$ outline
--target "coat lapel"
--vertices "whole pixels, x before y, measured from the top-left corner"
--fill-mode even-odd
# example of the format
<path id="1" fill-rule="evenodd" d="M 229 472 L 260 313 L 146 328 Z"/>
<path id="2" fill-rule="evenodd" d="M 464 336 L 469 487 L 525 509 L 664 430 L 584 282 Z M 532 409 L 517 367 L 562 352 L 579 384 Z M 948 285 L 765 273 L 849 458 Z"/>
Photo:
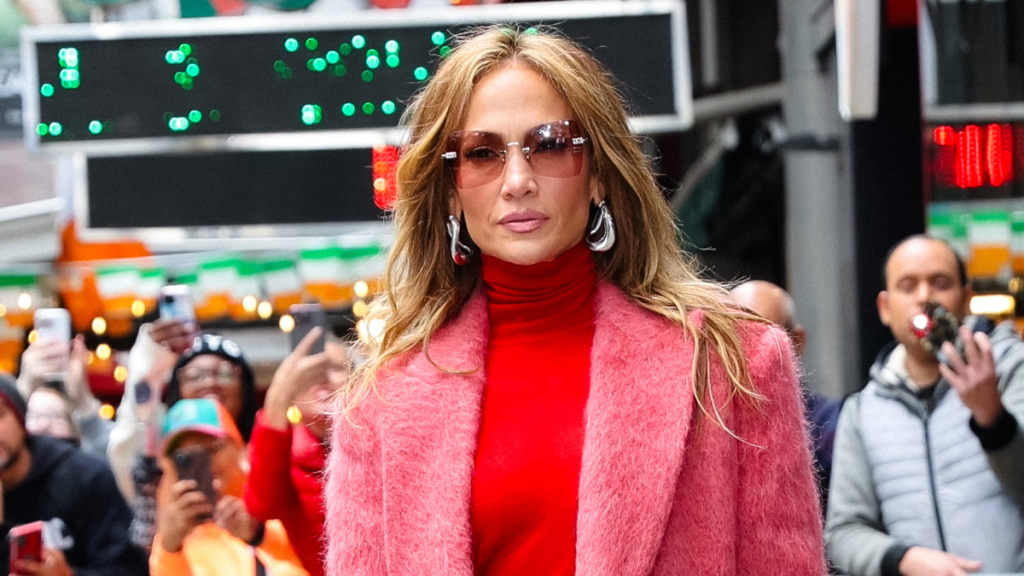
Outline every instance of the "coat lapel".
<path id="1" fill-rule="evenodd" d="M 649 574 L 656 558 L 673 501 L 693 409 L 690 369 L 692 345 L 679 328 L 631 303 L 613 286 L 601 284 L 595 298 L 595 331 L 591 360 L 591 388 L 586 410 L 586 427 L 580 478 L 576 574 L 583 576 L 639 576 Z M 488 332 L 486 298 L 478 292 L 456 319 L 436 333 L 430 345 L 434 362 L 442 367 L 472 371 L 461 375 L 441 372 L 418 354 L 387 382 L 381 441 L 387 564 L 391 573 L 472 576 L 473 568 L 469 505 L 485 375 L 483 368 Z"/>
<path id="2" fill-rule="evenodd" d="M 390 574 L 441 574 L 457 576 L 473 576 L 472 535 L 469 510 L 473 469 L 485 376 L 483 366 L 487 342 L 487 314 L 485 297 L 478 292 L 466 305 L 457 318 L 435 333 L 430 343 L 431 359 L 440 367 L 468 373 L 444 373 L 418 353 L 388 386 L 381 447 L 382 453 L 384 508 L 387 538 L 385 554 Z"/>
<path id="3" fill-rule="evenodd" d="M 586 413 L 586 426 L 579 494 L 576 574 L 580 576 L 639 576 L 649 574 L 657 556 L 674 498 L 693 410 L 690 376 L 693 346 L 682 330 L 669 322 L 628 302 L 625 296 L 608 284 L 600 285 L 595 302 L 595 330 L 591 364 L 591 387 Z"/>

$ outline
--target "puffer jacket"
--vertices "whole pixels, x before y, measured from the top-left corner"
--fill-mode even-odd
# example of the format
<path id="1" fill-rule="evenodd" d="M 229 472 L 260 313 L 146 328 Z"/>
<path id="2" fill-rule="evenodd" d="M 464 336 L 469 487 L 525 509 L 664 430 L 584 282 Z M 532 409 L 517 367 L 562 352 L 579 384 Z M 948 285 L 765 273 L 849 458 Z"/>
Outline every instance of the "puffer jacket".
<path id="1" fill-rule="evenodd" d="M 831 561 L 844 573 L 874 575 L 898 573 L 898 562 L 908 547 L 918 545 L 982 561 L 986 572 L 1024 572 L 1024 471 L 1024 447 L 1018 423 L 1024 416 L 1024 346 L 1008 322 L 993 331 L 992 340 L 1002 400 L 1011 416 L 1002 420 L 1003 427 L 1013 425 L 994 445 L 970 425 L 971 413 L 944 379 L 939 381 L 930 393 L 915 393 L 907 384 L 898 365 L 904 357 L 894 344 L 884 349 L 871 370 L 871 382 L 844 405 L 837 433 L 825 539 Z"/>

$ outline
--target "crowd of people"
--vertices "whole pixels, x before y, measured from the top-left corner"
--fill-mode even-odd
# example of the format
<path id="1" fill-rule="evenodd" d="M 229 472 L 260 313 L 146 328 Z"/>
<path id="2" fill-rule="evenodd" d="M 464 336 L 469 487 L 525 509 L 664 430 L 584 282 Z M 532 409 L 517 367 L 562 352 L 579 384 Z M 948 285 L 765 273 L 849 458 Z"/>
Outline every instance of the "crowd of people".
<path id="1" fill-rule="evenodd" d="M 792 298 L 780 287 L 756 280 L 728 288 L 702 279 L 679 248 L 676 228 L 610 75 L 590 54 L 554 31 L 494 26 L 466 35 L 409 107 L 410 138 L 398 167 L 399 197 L 393 216 L 396 235 L 382 293 L 367 314 L 385 327 L 377 341 L 361 346 L 328 338 L 322 352 L 312 352 L 320 327 L 306 335 L 276 370 L 261 404 L 253 372 L 237 343 L 181 320 L 163 319 L 141 326 L 129 357 L 125 393 L 113 422 L 101 419 L 85 377 L 85 342 L 36 341 L 25 349 L 17 379 L 0 374 L 0 525 L 3 530 L 42 521 L 42 555 L 11 560 L 14 574 L 294 575 L 451 574 L 645 575 L 650 574 L 953 575 L 979 571 L 1024 572 L 1024 370 L 1024 347 L 1011 322 L 989 328 L 967 316 L 971 289 L 961 260 L 946 243 L 924 235 L 907 238 L 889 253 L 877 311 L 896 341 L 881 352 L 864 389 L 844 400 L 819 397 L 801 384 L 799 357 L 805 338 Z M 919 316 L 941 305 L 961 326 L 953 339 L 932 346 L 922 340 Z M 12 544 L 0 545 L 0 566 L 8 566 Z"/>

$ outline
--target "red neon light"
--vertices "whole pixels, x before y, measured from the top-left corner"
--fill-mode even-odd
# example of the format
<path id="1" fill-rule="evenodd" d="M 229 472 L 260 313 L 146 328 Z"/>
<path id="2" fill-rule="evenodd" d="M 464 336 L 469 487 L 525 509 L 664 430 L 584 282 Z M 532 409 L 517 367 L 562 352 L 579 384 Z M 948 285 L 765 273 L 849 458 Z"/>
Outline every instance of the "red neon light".
<path id="1" fill-rule="evenodd" d="M 1002 136 L 999 124 L 989 124 L 986 128 L 986 161 L 990 182 L 994 186 L 1000 186 L 1005 179 L 1005 177 L 1000 160 L 1002 144 Z"/>
<path id="2" fill-rule="evenodd" d="M 981 151 L 981 128 L 977 125 L 968 125 L 958 134 L 957 143 L 958 149 L 957 153 L 956 180 L 957 185 L 962 188 L 972 188 L 981 186 L 983 181 L 982 175 L 983 169 Z"/>
<path id="3" fill-rule="evenodd" d="M 935 145 L 931 172 L 936 183 L 944 187 L 976 188 L 987 184 L 996 187 L 1003 186 L 1013 181 L 1015 157 L 1024 143 L 1024 131 L 1009 124 L 993 124 L 984 126 L 969 124 L 958 130 L 948 125 L 937 126 L 932 131 L 932 140 Z"/>
<path id="4" fill-rule="evenodd" d="M 393 146 L 375 146 L 372 150 L 374 203 L 383 210 L 391 210 L 397 198 L 396 172 L 399 155 L 398 147 Z"/>
<path id="5" fill-rule="evenodd" d="M 1001 125 L 1002 141 L 1002 145 L 1000 151 L 1000 161 L 1005 180 L 1005 182 L 1012 182 L 1014 175 L 1014 144 L 1012 135 L 1013 133 L 1012 126 L 1008 124 Z"/>
<path id="6" fill-rule="evenodd" d="M 936 144 L 942 146 L 951 145 L 955 145 L 956 134 L 954 130 L 950 125 L 936 127 L 933 131 L 933 139 Z"/>
<path id="7" fill-rule="evenodd" d="M 953 187 L 957 185 L 957 149 L 956 145 L 957 137 L 955 130 L 949 125 L 936 127 L 933 131 L 933 142 L 938 145 L 937 153 L 933 166 L 933 174 L 938 184 L 943 187 Z"/>

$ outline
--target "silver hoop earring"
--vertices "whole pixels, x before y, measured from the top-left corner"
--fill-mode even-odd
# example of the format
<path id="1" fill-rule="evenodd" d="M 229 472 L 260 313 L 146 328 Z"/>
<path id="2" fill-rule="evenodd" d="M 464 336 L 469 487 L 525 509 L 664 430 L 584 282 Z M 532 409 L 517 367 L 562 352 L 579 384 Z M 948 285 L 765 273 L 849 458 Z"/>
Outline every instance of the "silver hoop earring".
<path id="1" fill-rule="evenodd" d="M 585 242 L 590 250 L 596 252 L 604 252 L 610 250 L 614 245 L 616 241 L 616 235 L 614 223 L 612 216 L 608 208 L 606 201 L 602 200 L 598 205 L 591 210 L 588 226 L 588 232 L 585 238 Z"/>
<path id="2" fill-rule="evenodd" d="M 448 215 L 446 224 L 447 232 L 450 238 L 450 248 L 451 256 L 455 264 L 460 266 L 466 264 L 474 252 L 472 248 L 462 242 L 459 237 L 461 229 L 461 225 L 459 219 L 452 215 Z"/>

